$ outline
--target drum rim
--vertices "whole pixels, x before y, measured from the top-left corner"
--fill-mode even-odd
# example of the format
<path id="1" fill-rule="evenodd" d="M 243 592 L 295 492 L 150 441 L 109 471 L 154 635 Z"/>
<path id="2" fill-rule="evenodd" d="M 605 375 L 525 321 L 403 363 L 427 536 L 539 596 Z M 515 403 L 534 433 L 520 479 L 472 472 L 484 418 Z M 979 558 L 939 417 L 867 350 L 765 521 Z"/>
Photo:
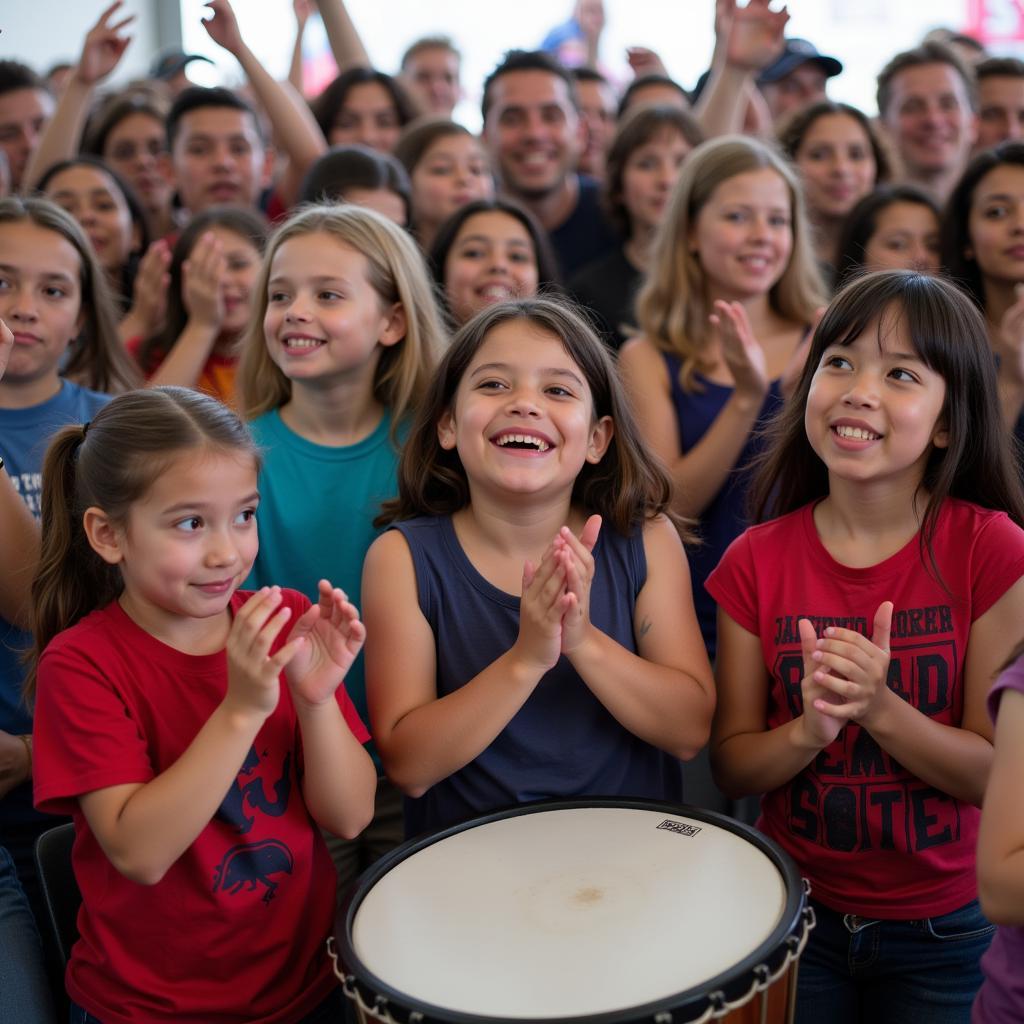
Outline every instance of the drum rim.
<path id="1" fill-rule="evenodd" d="M 695 807 L 652 800 L 591 797 L 578 799 L 539 800 L 503 808 L 406 841 L 377 860 L 349 887 L 335 918 L 335 935 L 339 961 L 372 1007 L 374 998 L 383 997 L 389 1009 L 401 1007 L 400 1019 L 407 1020 L 410 1014 L 419 1013 L 423 1019 L 451 1024 L 629 1024 L 661 1014 L 692 1011 L 692 1016 L 674 1019 L 696 1020 L 711 1004 L 709 994 L 720 990 L 728 1002 L 740 998 L 750 990 L 756 967 L 766 963 L 774 973 L 785 960 L 788 937 L 798 934 L 807 901 L 805 884 L 792 858 L 777 844 L 751 826 L 720 813 Z M 652 1002 L 595 1014 L 558 1018 L 481 1016 L 428 1003 L 400 991 L 368 969 L 356 952 L 351 939 L 356 914 L 369 892 L 392 868 L 424 849 L 469 829 L 527 814 L 590 808 L 644 810 L 705 822 L 743 838 L 759 849 L 779 871 L 785 886 L 785 900 L 779 922 L 766 939 L 739 962 L 696 986 Z"/>

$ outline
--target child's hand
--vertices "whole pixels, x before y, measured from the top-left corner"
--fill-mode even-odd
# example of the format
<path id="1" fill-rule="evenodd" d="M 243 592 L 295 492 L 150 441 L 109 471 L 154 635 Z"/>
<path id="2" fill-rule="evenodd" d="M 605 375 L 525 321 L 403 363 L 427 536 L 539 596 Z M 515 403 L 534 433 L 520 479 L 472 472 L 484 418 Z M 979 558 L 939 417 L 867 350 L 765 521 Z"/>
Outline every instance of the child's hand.
<path id="1" fill-rule="evenodd" d="M 275 710 L 279 697 L 279 675 L 302 643 L 291 640 L 273 655 L 269 654 L 271 647 L 292 613 L 288 607 L 277 608 L 281 602 L 280 587 L 264 587 L 249 598 L 235 616 L 227 641 L 228 685 L 226 700 L 246 712 L 255 712 L 267 717 Z"/>
<path id="2" fill-rule="evenodd" d="M 0 320 L 0 379 L 2 379 L 5 372 L 11 354 L 13 349 L 14 341 L 13 333 L 4 321 Z"/>
<path id="3" fill-rule="evenodd" d="M 824 749 L 836 739 L 845 723 L 824 711 L 822 705 L 836 706 L 841 702 L 813 678 L 818 665 L 814 658 L 818 640 L 813 626 L 808 619 L 800 619 L 798 623 L 803 657 L 803 676 L 801 682 L 804 726 L 810 740 Z"/>
<path id="4" fill-rule="evenodd" d="M 555 665 L 561 653 L 562 619 L 573 600 L 566 592 L 565 572 L 562 559 L 557 556 L 553 545 L 548 548 L 537 568 L 528 560 L 524 566 L 519 635 L 514 646 L 523 660 L 543 673 Z"/>
<path id="5" fill-rule="evenodd" d="M 601 516 L 595 515 L 588 518 L 578 539 L 569 527 L 563 527 L 554 542 L 555 554 L 561 559 L 565 576 L 567 596 L 572 599 L 563 616 L 561 647 L 562 653 L 569 654 L 585 640 L 590 625 L 589 604 L 590 591 L 595 571 L 595 565 L 592 552 L 597 541 L 602 523 Z"/>
<path id="6" fill-rule="evenodd" d="M 218 332 L 225 314 L 222 284 L 226 263 L 222 244 L 212 232 L 207 232 L 200 238 L 183 264 L 183 301 L 190 318 Z"/>
<path id="7" fill-rule="evenodd" d="M 767 394 L 769 383 L 765 353 L 754 335 L 744 308 L 739 302 L 727 302 L 716 299 L 713 313 L 709 315 L 709 322 L 719 338 L 722 356 L 734 378 L 736 393 L 762 399 Z"/>
<path id="8" fill-rule="evenodd" d="M 286 667 L 286 677 L 294 695 L 311 705 L 321 704 L 332 698 L 362 647 L 366 636 L 365 628 L 359 619 L 359 613 L 340 589 L 332 588 L 328 581 L 319 581 L 319 604 L 311 606 L 296 623 L 289 638 L 289 644 L 298 643 L 296 653 Z"/>
<path id="9" fill-rule="evenodd" d="M 879 712 L 888 691 L 887 680 L 890 660 L 889 644 L 893 604 L 887 600 L 876 610 L 871 641 L 852 630 L 833 627 L 826 629 L 824 638 L 817 640 L 812 657 L 815 666 L 814 681 L 839 700 L 838 704 L 822 700 L 815 701 L 816 709 L 843 722 L 856 721 L 870 730 L 873 717 Z"/>

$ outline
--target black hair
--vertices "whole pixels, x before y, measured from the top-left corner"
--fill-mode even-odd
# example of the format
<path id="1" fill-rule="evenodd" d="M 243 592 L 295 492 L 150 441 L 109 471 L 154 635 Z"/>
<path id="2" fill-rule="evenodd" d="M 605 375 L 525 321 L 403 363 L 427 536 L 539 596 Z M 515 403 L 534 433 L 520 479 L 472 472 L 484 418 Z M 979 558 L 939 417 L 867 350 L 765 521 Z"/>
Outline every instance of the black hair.
<path id="1" fill-rule="evenodd" d="M 628 112 L 630 106 L 634 99 L 637 92 L 650 85 L 657 85 L 668 86 L 675 89 L 679 93 L 686 103 L 687 109 L 691 106 L 691 97 L 685 88 L 673 79 L 665 75 L 657 74 L 648 74 L 635 79 L 627 86 L 620 99 L 616 117 L 620 119 Z"/>
<path id="2" fill-rule="evenodd" d="M 380 85 L 389 95 L 395 108 L 400 126 L 404 126 L 417 117 L 418 109 L 407 91 L 395 77 L 372 68 L 362 67 L 353 67 L 339 74 L 309 105 L 325 139 L 328 139 L 350 91 L 358 85 L 373 83 Z"/>
<path id="3" fill-rule="evenodd" d="M 405 211 L 405 225 L 410 224 L 412 208 L 409 177 L 401 163 L 393 157 L 360 145 L 347 145 L 332 148 L 313 163 L 303 179 L 298 196 L 298 203 L 318 203 L 344 200 L 349 189 L 388 190 L 401 197 Z"/>
<path id="4" fill-rule="evenodd" d="M 181 119 L 187 114 L 197 109 L 210 108 L 227 108 L 237 110 L 250 115 L 255 130 L 261 142 L 265 145 L 266 141 L 260 119 L 251 105 L 234 91 L 223 87 L 211 87 L 191 86 L 180 92 L 173 102 L 166 118 L 168 149 L 172 149 L 180 127 Z"/>
<path id="5" fill-rule="evenodd" d="M 492 102 L 491 91 L 495 82 L 505 74 L 522 71 L 541 71 L 549 73 L 562 80 L 566 85 L 572 105 L 578 110 L 578 97 L 573 76 L 568 69 L 549 53 L 538 50 L 513 49 L 506 52 L 502 60 L 486 78 L 484 82 L 481 102 L 482 116 L 485 123 Z"/>

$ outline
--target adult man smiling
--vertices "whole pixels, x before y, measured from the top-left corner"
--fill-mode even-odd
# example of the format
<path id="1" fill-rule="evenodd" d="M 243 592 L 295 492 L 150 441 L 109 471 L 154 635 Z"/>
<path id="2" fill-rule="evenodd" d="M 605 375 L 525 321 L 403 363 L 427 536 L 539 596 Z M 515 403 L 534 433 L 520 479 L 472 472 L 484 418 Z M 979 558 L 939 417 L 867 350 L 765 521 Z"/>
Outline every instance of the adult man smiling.
<path id="1" fill-rule="evenodd" d="M 597 182 L 577 173 L 576 167 L 585 141 L 573 79 L 562 66 L 544 52 L 512 50 L 485 81 L 482 104 L 484 124 L 483 137 L 499 175 L 503 193 L 527 206 L 549 233 L 564 276 L 569 276 L 584 264 L 605 254 L 615 245 L 615 236 L 599 210 Z"/>

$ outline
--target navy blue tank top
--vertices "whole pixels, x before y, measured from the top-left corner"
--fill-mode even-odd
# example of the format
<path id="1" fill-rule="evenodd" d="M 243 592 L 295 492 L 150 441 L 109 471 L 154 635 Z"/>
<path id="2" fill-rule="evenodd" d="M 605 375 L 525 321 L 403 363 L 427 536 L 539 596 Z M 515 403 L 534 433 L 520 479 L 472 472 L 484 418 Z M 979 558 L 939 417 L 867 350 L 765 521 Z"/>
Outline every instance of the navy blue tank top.
<path id="1" fill-rule="evenodd" d="M 536 799 L 599 796 L 646 798 L 682 801 L 681 763 L 626 731 L 595 697 L 564 656 L 541 679 L 535 690 L 501 733 L 476 759 L 426 792 L 421 798 L 406 800 L 406 829 L 409 836 L 436 830 L 482 813 Z M 497 589 L 476 570 L 461 547 L 449 516 L 418 518 L 394 524 L 409 544 L 415 569 L 420 608 L 434 632 L 437 664 L 437 690 L 439 698 L 462 686 L 512 647 L 519 634 L 519 597 Z M 636 650 L 632 621 L 636 598 L 646 579 L 646 563 L 641 530 L 627 538 L 604 526 L 593 553 L 597 565 L 589 604 L 593 624 L 632 652 Z"/>
<path id="2" fill-rule="evenodd" d="M 700 515 L 697 532 L 702 543 L 688 548 L 695 608 L 700 628 L 712 662 L 716 653 L 716 623 L 717 605 L 704 588 L 704 582 L 717 565 L 728 546 L 747 527 L 746 505 L 751 476 L 747 465 L 764 447 L 755 435 L 781 407 L 783 400 L 778 380 L 773 381 L 753 429 L 737 461 L 720 490 Z M 679 382 L 681 360 L 673 354 L 663 353 L 669 374 L 672 398 L 676 411 L 681 451 L 685 453 L 697 444 L 711 426 L 734 391 L 732 387 L 715 383 L 697 375 L 697 381 L 704 391 L 684 392 Z"/>

